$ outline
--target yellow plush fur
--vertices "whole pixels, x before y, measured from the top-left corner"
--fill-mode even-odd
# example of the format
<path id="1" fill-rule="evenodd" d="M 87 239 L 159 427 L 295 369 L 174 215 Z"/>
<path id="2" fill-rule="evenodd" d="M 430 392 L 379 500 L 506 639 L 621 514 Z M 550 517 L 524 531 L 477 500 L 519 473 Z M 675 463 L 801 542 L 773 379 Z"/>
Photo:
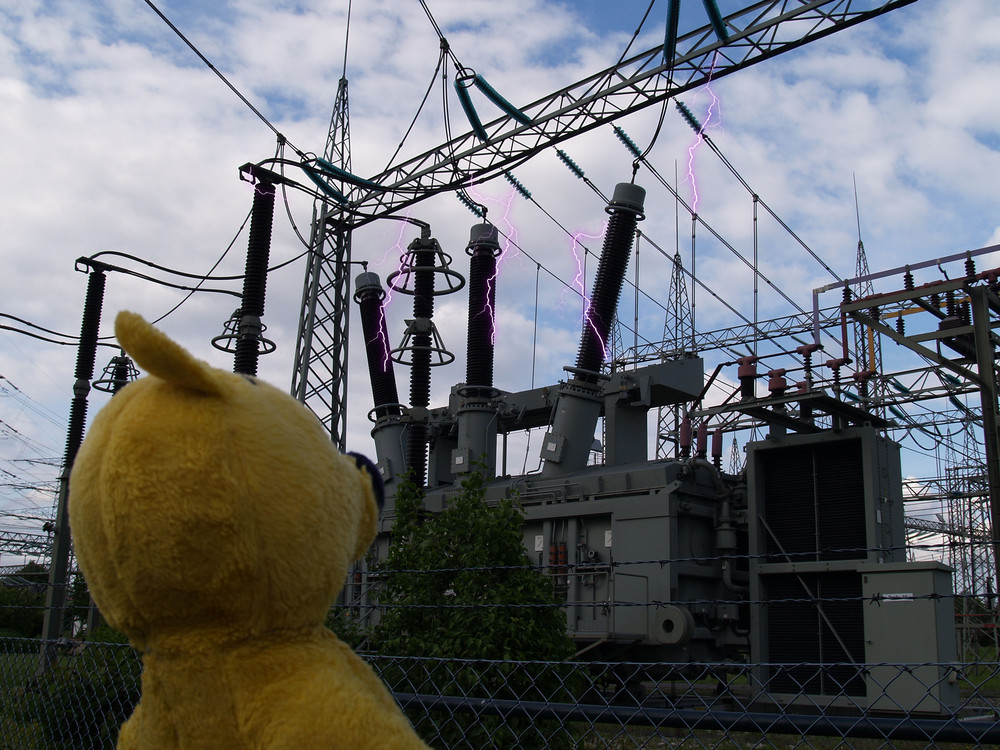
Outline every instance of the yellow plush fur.
<path id="1" fill-rule="evenodd" d="M 290 396 L 260 381 L 209 367 L 134 314 L 121 313 L 115 322 L 118 341 L 149 375 L 126 387 L 97 415 L 76 458 L 70 484 L 70 514 L 76 553 L 97 604 L 108 622 L 125 633 L 143 656 L 142 699 L 118 738 L 121 750 L 215 749 L 425 748 L 372 670 L 323 626 L 324 617 L 342 585 L 349 565 L 364 553 L 375 535 L 378 510 L 369 477 L 351 458 L 338 454 L 317 418 Z"/>

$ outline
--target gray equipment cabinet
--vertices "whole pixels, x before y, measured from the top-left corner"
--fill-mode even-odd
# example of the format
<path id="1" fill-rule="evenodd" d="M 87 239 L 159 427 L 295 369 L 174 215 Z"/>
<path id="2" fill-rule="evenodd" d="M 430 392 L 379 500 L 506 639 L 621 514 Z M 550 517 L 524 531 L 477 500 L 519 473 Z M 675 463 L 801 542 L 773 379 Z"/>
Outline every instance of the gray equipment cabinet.
<path id="1" fill-rule="evenodd" d="M 868 426 L 842 430 L 780 436 L 748 445 L 748 499 L 751 602 L 750 662 L 754 664 L 752 694 L 759 705 L 800 705 L 805 709 L 828 706 L 851 711 L 947 714 L 958 704 L 955 677 L 945 666 L 927 666 L 899 674 L 898 667 L 867 667 L 871 664 L 933 664 L 956 660 L 950 569 L 936 563 L 905 563 L 905 539 L 899 446 Z"/>
<path id="2" fill-rule="evenodd" d="M 861 566 L 866 661 L 871 665 L 868 676 L 868 706 L 870 711 L 937 714 L 954 712 L 959 704 L 958 676 L 952 665 L 957 661 L 954 604 L 951 569 L 938 561 Z M 900 671 L 900 664 L 915 665 Z"/>

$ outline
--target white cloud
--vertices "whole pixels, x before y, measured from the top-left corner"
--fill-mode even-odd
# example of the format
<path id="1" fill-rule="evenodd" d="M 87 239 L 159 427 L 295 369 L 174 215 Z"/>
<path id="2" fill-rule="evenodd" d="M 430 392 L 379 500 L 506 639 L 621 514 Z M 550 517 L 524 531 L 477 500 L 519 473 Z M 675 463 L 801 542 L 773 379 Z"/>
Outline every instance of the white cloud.
<path id="1" fill-rule="evenodd" d="M 74 259 L 104 250 L 122 250 L 190 273 L 205 273 L 220 256 L 250 209 L 251 189 L 237 179 L 237 166 L 273 155 L 276 138 L 142 2 L 0 2 L 0 137 L 5 175 L 0 190 L 1 311 L 74 335 L 78 330 L 86 277 L 73 271 Z M 841 275 L 853 275 L 856 240 L 853 182 L 857 178 L 864 238 L 873 270 L 998 242 L 996 174 L 1000 171 L 1000 101 L 991 93 L 1000 74 L 995 44 L 999 22 L 988 0 L 959 4 L 921 2 L 717 81 L 724 121 L 711 137 L 759 196 Z M 281 3 L 242 0 L 208 6 L 166 1 L 158 5 L 297 148 L 321 153 L 343 59 L 346 4 L 308 0 Z M 603 199 L 548 152 L 514 170 L 535 199 L 512 198 L 509 216 L 527 256 L 505 266 L 498 291 L 501 320 L 496 386 L 509 389 L 529 387 L 534 337 L 536 386 L 563 377 L 562 367 L 573 364 L 580 329 L 576 298 L 560 308 L 564 285 L 575 272 L 565 230 L 598 233 L 605 217 Z M 572 3 L 438 0 L 429 3 L 456 56 L 519 107 L 613 64 L 647 4 L 620 4 L 602 27 L 585 25 Z M 440 43 L 418 3 L 355 2 L 347 70 L 350 82 L 353 171 L 369 177 L 384 169 L 417 111 L 437 62 Z M 0 330 L 0 372 L 45 407 L 66 414 L 75 352 Z M 709 150 L 696 155 L 701 216 L 747 258 L 754 256 L 753 199 Z M 831 279 L 765 212 L 758 212 L 757 249 L 761 271 L 803 308 L 811 306 L 811 289 Z M 261 361 L 261 375 L 283 386 L 290 382 L 304 268 L 301 260 L 269 277 L 265 320 L 279 351 Z M 162 323 L 163 329 L 204 358 L 226 368 L 231 360 L 208 345 L 238 303 L 230 296 L 198 295 Z M 746 316 L 753 315 L 752 274 L 724 245 L 699 228 L 696 255 L 699 278 Z M 607 127 L 562 144 L 604 196 L 631 177 L 631 158 Z M 690 220 L 683 211 L 676 231 L 674 198 L 646 169 L 636 179 L 648 189 L 643 231 L 671 256 L 676 245 L 690 269 Z M 469 226 L 478 220 L 449 194 L 411 206 L 410 215 L 426 221 L 463 274 Z M 659 339 L 670 276 L 669 258 L 640 243 L 640 336 Z M 183 293 L 111 273 L 102 334 L 108 335 L 113 312 L 128 307 L 155 319 L 181 300 Z M 375 222 L 355 233 L 354 256 L 385 276 L 417 229 L 397 222 Z M 689 200 L 684 168 L 693 133 L 670 106 L 650 158 L 669 185 L 677 162 L 680 192 Z M 464 377 L 464 293 L 438 306 L 438 324 L 458 361 L 433 373 L 436 404 Z M 369 445 L 364 417 L 370 397 L 364 358 L 355 335 L 350 352 L 350 443 Z M 398 161 L 445 142 L 440 91 L 437 84 Z M 278 201 L 271 257 L 276 263 L 303 251 Z M 731 326 L 740 319 L 698 290 L 699 328 Z M 642 148 L 657 130 L 658 106 L 619 122 Z M 505 214 L 510 188 L 503 180 L 486 187 L 492 221 Z M 300 232 L 307 234 L 312 201 L 293 192 L 288 205 Z M 241 274 L 247 239 L 243 235 L 215 273 Z M 760 315 L 786 314 L 791 308 L 760 283 Z M 452 93 L 449 113 L 454 134 L 469 127 Z M 390 338 L 398 344 L 409 298 L 393 314 Z M 707 95 L 691 92 L 682 97 L 704 117 Z M 588 276 L 593 277 L 600 240 L 589 243 Z M 406 401 L 406 370 L 397 368 L 401 398 Z M 212 282 L 208 285 L 239 290 L 239 282 Z M 8 402 L 0 401 L 0 418 L 9 423 Z M 485 119 L 493 108 L 476 95 Z M 634 304 L 627 285 L 622 305 Z"/>

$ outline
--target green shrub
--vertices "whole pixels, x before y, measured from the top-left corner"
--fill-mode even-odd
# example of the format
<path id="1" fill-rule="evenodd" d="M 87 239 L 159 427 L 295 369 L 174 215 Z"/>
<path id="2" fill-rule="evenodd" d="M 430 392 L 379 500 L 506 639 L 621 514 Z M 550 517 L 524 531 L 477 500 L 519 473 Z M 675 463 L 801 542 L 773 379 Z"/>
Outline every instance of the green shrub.
<path id="1" fill-rule="evenodd" d="M 26 587 L 0 587 L 0 629 L 7 635 L 29 638 L 36 638 L 41 635 L 44 617 L 45 594 Z"/>
<path id="2" fill-rule="evenodd" d="M 423 505 L 423 491 L 408 479 L 401 483 L 395 498 L 396 516 L 388 558 L 381 567 L 385 583 L 376 600 L 385 608 L 370 637 L 377 654 L 458 661 L 401 661 L 384 666 L 383 677 L 398 692 L 425 692 L 499 699 L 572 701 L 566 676 L 570 666 L 509 664 L 522 661 L 560 662 L 571 658 L 575 648 L 566 633 L 566 622 L 550 577 L 532 567 L 522 542 L 523 513 L 515 498 L 506 498 L 493 507 L 485 502 L 485 475 L 477 470 L 463 481 L 461 494 L 449 501 L 442 512 L 428 516 Z M 462 713 L 449 717 L 415 713 L 415 725 L 426 741 L 450 747 L 553 747 L 558 724 L 524 718 L 483 716 Z"/>

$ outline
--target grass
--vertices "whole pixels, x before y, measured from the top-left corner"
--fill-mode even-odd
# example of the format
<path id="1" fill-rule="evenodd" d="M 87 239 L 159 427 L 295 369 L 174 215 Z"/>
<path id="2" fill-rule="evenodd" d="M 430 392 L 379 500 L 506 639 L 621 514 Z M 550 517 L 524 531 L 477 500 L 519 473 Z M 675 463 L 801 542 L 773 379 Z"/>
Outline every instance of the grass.
<path id="1" fill-rule="evenodd" d="M 6 750 L 33 750 L 44 747 L 42 732 L 39 722 L 28 720 L 23 711 L 26 692 L 30 689 L 39 661 L 39 656 L 36 648 L 27 653 L 0 653 L 0 745 Z M 20 649 L 25 642 L 4 639 L 3 647 L 13 645 Z"/>
<path id="2" fill-rule="evenodd" d="M 36 678 L 39 659 L 37 642 L 0 639 L 0 748 L 10 750 L 114 750 L 118 729 L 138 699 L 139 660 L 133 651 L 123 646 L 94 644 L 78 652 L 61 654 L 43 678 Z"/>

